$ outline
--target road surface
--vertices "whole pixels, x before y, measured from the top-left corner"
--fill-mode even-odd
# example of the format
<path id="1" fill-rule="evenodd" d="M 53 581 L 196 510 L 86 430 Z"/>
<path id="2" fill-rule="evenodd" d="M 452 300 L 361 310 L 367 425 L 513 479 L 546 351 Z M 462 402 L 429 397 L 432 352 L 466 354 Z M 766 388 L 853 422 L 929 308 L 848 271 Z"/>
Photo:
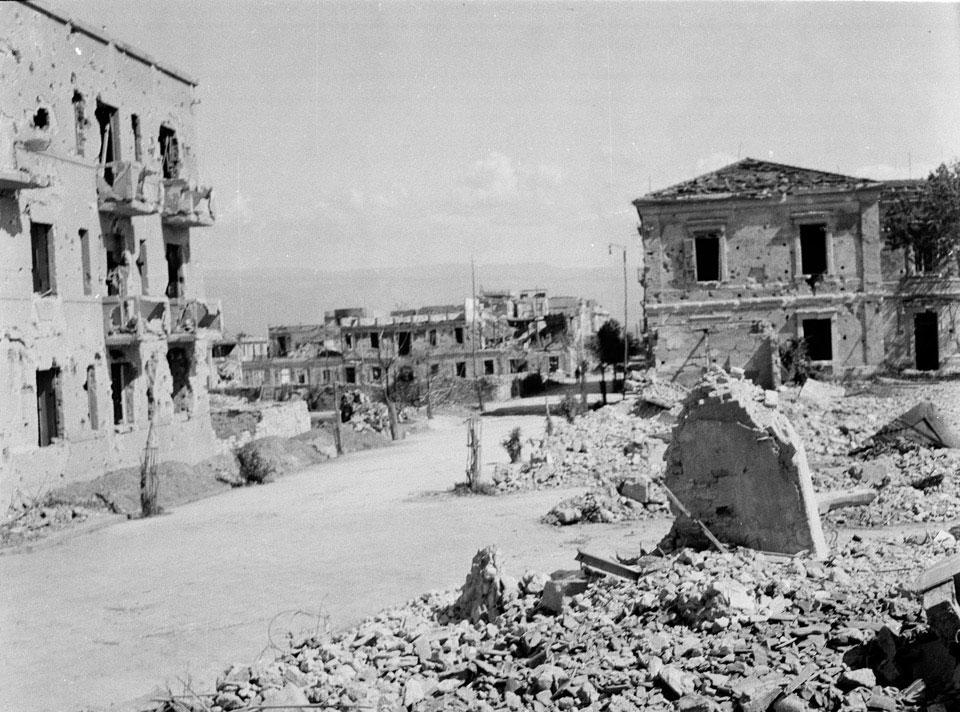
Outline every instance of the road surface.
<path id="1" fill-rule="evenodd" d="M 267 648 L 269 622 L 281 611 L 326 612 L 334 629 L 344 627 L 387 606 L 403 602 L 427 590 L 461 586 L 475 551 L 489 543 L 500 546 L 508 574 L 576 567 L 573 557 L 578 546 L 600 553 L 633 552 L 658 540 L 668 530 L 668 522 L 550 528 L 535 520 L 572 491 L 556 490 L 498 497 L 457 497 L 442 493 L 463 477 L 466 462 L 465 427 L 459 419 L 437 418 L 428 430 L 386 448 L 353 454 L 295 473 L 269 485 L 239 489 L 186 505 L 155 519 L 125 522 L 31 553 L 0 556 L 0 710 L 6 712 L 62 711 L 121 702 L 146 693 L 155 685 L 190 678 L 197 691 L 210 691 L 216 675 L 233 662 L 251 663 Z M 483 459 L 486 474 L 507 455 L 498 442 L 518 424 L 528 438 L 542 432 L 543 417 L 506 416 L 483 419 Z"/>

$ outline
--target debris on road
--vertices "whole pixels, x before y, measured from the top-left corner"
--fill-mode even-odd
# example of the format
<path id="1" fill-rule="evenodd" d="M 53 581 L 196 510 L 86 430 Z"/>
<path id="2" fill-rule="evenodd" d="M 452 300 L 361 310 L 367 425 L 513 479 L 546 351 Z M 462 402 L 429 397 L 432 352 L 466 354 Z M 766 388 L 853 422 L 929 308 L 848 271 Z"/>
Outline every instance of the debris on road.
<path id="1" fill-rule="evenodd" d="M 498 616 L 471 622 L 452 612 L 459 592 L 428 593 L 402 607 L 389 609 L 344 632 L 319 634 L 294 642 L 278 661 L 233 667 L 219 680 L 213 711 L 255 709 L 283 689 L 294 688 L 320 709 L 495 710 L 569 709 L 733 712 L 737 710 L 904 710 L 956 709 L 955 688 L 916 667 L 928 633 L 917 596 L 902 585 L 904 567 L 911 571 L 955 550 L 952 544 L 915 545 L 894 539 L 851 542 L 822 563 L 803 557 L 773 556 L 742 548 L 728 554 L 682 550 L 644 571 L 637 581 L 560 571 L 549 580 L 527 574 L 514 584 Z M 473 569 L 485 569 L 485 554 Z"/>

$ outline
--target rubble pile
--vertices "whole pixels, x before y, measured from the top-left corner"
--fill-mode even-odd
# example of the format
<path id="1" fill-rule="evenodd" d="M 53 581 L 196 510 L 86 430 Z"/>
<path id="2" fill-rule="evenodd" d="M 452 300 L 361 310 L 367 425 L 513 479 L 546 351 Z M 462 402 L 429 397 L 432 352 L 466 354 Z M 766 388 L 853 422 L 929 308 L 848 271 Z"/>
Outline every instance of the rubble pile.
<path id="1" fill-rule="evenodd" d="M 934 449 L 912 439 L 875 438 L 888 430 L 893 416 L 908 413 L 925 400 L 935 403 L 945 421 L 955 428 L 960 422 L 960 382 L 950 381 L 929 384 L 869 384 L 863 391 L 819 404 L 804 402 L 794 388 L 786 389 L 780 399 L 780 410 L 788 416 L 803 440 L 810 461 L 813 481 L 817 491 L 871 487 L 877 489 L 878 497 L 868 506 L 841 509 L 826 515 L 827 521 L 854 526 L 877 526 L 921 522 L 945 522 L 960 518 L 960 450 Z"/>
<path id="2" fill-rule="evenodd" d="M 848 467 L 828 470 L 820 477 L 814 477 L 815 482 L 819 480 L 818 488 L 846 489 L 867 486 L 877 489 L 877 498 L 869 506 L 848 508 L 829 513 L 826 517 L 828 521 L 850 526 L 875 527 L 895 524 L 929 522 L 947 522 L 960 519 L 960 450 L 934 450 L 926 448 L 917 448 L 906 452 L 885 455 L 875 460 L 856 462 Z"/>
<path id="3" fill-rule="evenodd" d="M 684 550 L 669 558 L 641 557 L 638 582 L 612 578 L 594 579 L 564 596 L 557 615 L 541 606 L 543 588 L 555 582 L 529 573 L 498 595 L 499 617 L 464 620 L 453 605 L 457 592 L 427 594 L 402 607 L 390 609 L 340 633 L 316 635 L 294 643 L 278 661 L 253 667 L 234 666 L 220 679 L 211 710 L 217 712 L 294 698 L 326 709 L 491 710 L 673 710 L 717 712 L 890 710 L 945 712 L 957 704 L 943 690 L 926 688 L 902 653 L 927 633 L 916 594 L 904 590 L 903 581 L 954 548 L 935 542 L 919 548 L 903 541 L 854 541 L 824 563 L 742 549 L 730 554 Z M 482 580 L 507 582 L 496 572 Z"/>
<path id="4" fill-rule="evenodd" d="M 586 523 L 604 523 L 639 520 L 647 518 L 668 516 L 669 510 L 665 496 L 656 492 L 658 485 L 648 481 L 647 486 L 651 494 L 643 500 L 621 494 L 622 485 L 619 487 L 612 483 L 599 486 L 580 496 L 563 500 L 541 519 L 543 523 L 554 525 L 568 525 L 581 522 Z"/>
<path id="5" fill-rule="evenodd" d="M 14 546 L 39 539 L 55 531 L 71 527 L 86 520 L 90 517 L 100 515 L 104 511 L 80 505 L 50 501 L 33 503 L 18 502 L 11 505 L 4 520 L 0 522 L 0 547 Z"/>
<path id="6" fill-rule="evenodd" d="M 383 403 L 365 400 L 354 405 L 349 421 L 345 424 L 360 432 L 367 430 L 371 430 L 381 433 L 390 432 L 390 419 L 388 407 Z M 397 422 L 404 422 L 408 419 L 403 409 L 397 406 Z"/>
<path id="7" fill-rule="evenodd" d="M 662 455 L 666 446 L 663 441 L 652 436 L 669 430 L 658 418 L 639 418 L 632 415 L 633 401 L 625 401 L 584 414 L 570 423 L 553 417 L 553 433 L 530 441 L 528 461 L 515 465 L 499 465 L 492 476 L 494 485 L 499 493 L 551 488 L 614 483 L 637 474 L 657 478 L 663 467 Z"/>

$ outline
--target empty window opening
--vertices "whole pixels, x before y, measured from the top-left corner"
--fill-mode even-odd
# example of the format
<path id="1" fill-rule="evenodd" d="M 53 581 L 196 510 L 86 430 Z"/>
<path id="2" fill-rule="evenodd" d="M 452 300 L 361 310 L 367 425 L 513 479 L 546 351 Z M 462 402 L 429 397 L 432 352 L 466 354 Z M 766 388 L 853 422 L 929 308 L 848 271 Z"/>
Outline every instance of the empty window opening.
<path id="1" fill-rule="evenodd" d="M 31 118 L 31 126 L 36 129 L 45 130 L 49 128 L 50 124 L 50 119 L 48 110 L 40 106 Z"/>
<path id="2" fill-rule="evenodd" d="M 277 348 L 277 357 L 283 357 L 287 356 L 289 348 L 289 341 L 287 335 L 281 335 L 276 338 Z"/>
<path id="3" fill-rule="evenodd" d="M 345 379 L 346 383 L 351 384 L 356 383 L 356 368 L 352 366 L 345 367 Z"/>
<path id="4" fill-rule="evenodd" d="M 524 372 L 527 370 L 527 364 L 525 360 L 521 359 L 510 359 L 509 365 L 510 373 L 514 374 Z"/>
<path id="5" fill-rule="evenodd" d="M 411 332 L 404 331 L 398 333 L 398 354 L 401 356 L 408 356 L 411 351 Z"/>
<path id="6" fill-rule="evenodd" d="M 158 140 L 160 148 L 162 169 L 164 179 L 175 179 L 179 177 L 180 165 L 179 145 L 175 130 L 162 124 L 160 127 Z"/>
<path id="7" fill-rule="evenodd" d="M 88 409 L 88 421 L 92 430 L 97 430 L 99 427 L 99 419 L 98 408 L 97 391 L 96 370 L 94 365 L 89 365 L 86 370 L 86 379 L 84 385 L 84 389 L 87 393 Z"/>
<path id="8" fill-rule="evenodd" d="M 371 374 L 372 380 L 377 381 L 381 380 L 382 374 L 382 368 L 375 366 L 371 368 Z"/>
<path id="9" fill-rule="evenodd" d="M 190 378 L 193 367 L 192 348 L 189 353 L 186 347 L 173 347 L 168 349 L 166 356 L 172 380 L 172 389 L 171 394 L 175 412 L 190 412 L 192 403 L 192 388 L 190 382 Z"/>
<path id="10" fill-rule="evenodd" d="M 31 223 L 31 244 L 33 291 L 38 294 L 45 295 L 52 293 L 54 289 L 52 261 L 52 226 L 40 223 Z"/>
<path id="11" fill-rule="evenodd" d="M 457 377 L 462 378 L 466 378 L 466 362 L 462 361 L 455 362 L 455 372 Z"/>
<path id="12" fill-rule="evenodd" d="M 700 282 L 719 281 L 721 277 L 720 254 L 720 236 L 713 233 L 708 235 L 696 236 L 695 241 L 696 269 L 696 280 Z"/>
<path id="13" fill-rule="evenodd" d="M 123 282 L 120 275 L 120 268 L 123 264 L 123 236 L 116 234 L 107 234 L 102 237 L 106 260 L 106 270 L 105 283 L 108 296 L 115 296 L 120 294 L 120 287 Z"/>
<path id="14" fill-rule="evenodd" d="M 131 125 L 134 142 L 134 157 L 135 161 L 140 162 L 142 159 L 142 141 L 140 121 L 138 114 L 131 114 Z"/>
<path id="15" fill-rule="evenodd" d="M 81 252 L 83 291 L 84 295 L 92 295 L 93 291 L 93 280 L 91 250 L 88 230 L 84 229 L 79 229 L 79 239 Z"/>
<path id="16" fill-rule="evenodd" d="M 939 348 L 939 336 L 938 315 L 936 311 L 927 311 L 914 314 L 914 340 L 916 369 L 923 371 L 931 371 L 940 369 Z"/>
<path id="17" fill-rule="evenodd" d="M 431 329 L 428 333 L 428 338 L 430 346 L 436 346 L 438 342 L 438 337 L 436 329 Z"/>
<path id="18" fill-rule="evenodd" d="M 297 369 L 295 372 L 296 382 L 300 385 L 307 385 L 307 375 L 305 371 L 301 369 Z"/>
<path id="19" fill-rule="evenodd" d="M 435 363 L 430 365 L 430 374 L 433 375 L 438 375 L 440 370 L 440 365 Z"/>
<path id="20" fill-rule="evenodd" d="M 183 268 L 185 260 L 183 246 L 171 243 L 165 243 L 165 253 L 168 270 L 168 281 L 165 294 L 168 298 L 175 299 L 181 299 L 184 295 L 184 291 Z"/>
<path id="21" fill-rule="evenodd" d="M 455 339 L 456 343 L 460 344 L 464 344 L 464 329 L 461 327 L 456 327 L 454 331 L 455 331 Z"/>
<path id="22" fill-rule="evenodd" d="M 45 370 L 36 370 L 36 384 L 38 423 L 38 443 L 41 448 L 53 444 L 54 439 L 60 437 L 60 422 L 58 409 L 59 383 L 59 368 L 54 368 Z"/>
<path id="23" fill-rule="evenodd" d="M 828 268 L 827 251 L 826 228 L 824 224 L 813 224 L 809 225 L 800 225 L 800 232 L 801 271 L 803 275 L 808 275 L 812 276 L 826 274 Z"/>
<path id="24" fill-rule="evenodd" d="M 85 99 L 79 91 L 74 91 L 72 99 L 72 103 L 74 111 L 76 151 L 79 156 L 85 156 L 85 148 L 86 136 L 85 132 L 88 122 L 86 115 L 86 104 Z"/>
<path id="25" fill-rule="evenodd" d="M 371 348 L 378 349 L 380 348 L 380 334 L 377 332 L 371 332 L 370 337 L 370 342 Z"/>
<path id="26" fill-rule="evenodd" d="M 112 361 L 110 365 L 111 390 L 114 420 L 114 425 L 122 425 L 134 422 L 133 413 L 133 396 L 136 373 L 132 364 L 122 361 Z"/>
<path id="27" fill-rule="evenodd" d="M 559 357 L 555 356 L 550 356 L 548 360 L 548 367 L 550 372 L 555 372 L 559 370 Z"/>
<path id="28" fill-rule="evenodd" d="M 914 273 L 934 272 L 937 267 L 937 261 L 935 255 L 935 251 L 932 246 L 927 245 L 925 246 L 913 246 L 914 264 Z"/>
<path id="29" fill-rule="evenodd" d="M 141 283 L 141 293 L 145 295 L 149 293 L 149 285 L 147 261 L 147 240 L 139 240 L 139 248 L 136 260 L 136 265 Z"/>
<path id="30" fill-rule="evenodd" d="M 345 334 L 344 337 L 346 348 L 350 349 L 353 348 L 353 338 L 352 334 Z"/>
<path id="31" fill-rule="evenodd" d="M 484 360 L 484 375 L 495 375 L 495 363 L 493 359 Z"/>
<path id="32" fill-rule="evenodd" d="M 804 338 L 808 356 L 811 361 L 829 361 L 833 359 L 832 338 L 832 319 L 805 319 L 802 323 Z"/>
<path id="33" fill-rule="evenodd" d="M 99 163 L 104 166 L 103 177 L 109 186 L 113 185 L 115 174 L 113 168 L 115 162 L 120 160 L 120 154 L 118 136 L 118 113 L 117 109 L 98 100 L 96 107 L 95 114 L 99 128 L 101 142 L 99 154 Z"/>

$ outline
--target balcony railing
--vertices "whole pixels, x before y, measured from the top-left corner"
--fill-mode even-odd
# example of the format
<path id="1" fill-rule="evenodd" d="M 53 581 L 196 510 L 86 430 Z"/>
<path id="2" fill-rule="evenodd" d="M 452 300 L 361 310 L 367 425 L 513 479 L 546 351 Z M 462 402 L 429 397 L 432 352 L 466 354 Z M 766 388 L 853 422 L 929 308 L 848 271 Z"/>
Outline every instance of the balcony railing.
<path id="1" fill-rule="evenodd" d="M 199 227 L 212 226 L 215 221 L 213 201 L 213 190 L 208 186 L 191 186 L 187 181 L 180 179 L 169 179 L 164 181 L 164 198 L 162 216 L 164 222 L 171 225 L 191 227 Z"/>
<path id="2" fill-rule="evenodd" d="M 164 336 L 171 330 L 166 299 L 161 297 L 135 296 L 110 296 L 103 298 L 104 333 L 108 343 L 124 343 L 139 340 L 144 336 L 150 334 Z"/>
<path id="3" fill-rule="evenodd" d="M 186 300 L 171 300 L 171 335 L 190 335 L 205 332 L 222 332 L 222 315 L 220 302 L 195 299 Z"/>
<path id="4" fill-rule="evenodd" d="M 161 183 L 156 172 L 139 162 L 123 161 L 116 161 L 99 165 L 97 177 L 98 205 L 100 211 L 129 216 L 149 215 L 158 212 L 161 202 Z"/>

